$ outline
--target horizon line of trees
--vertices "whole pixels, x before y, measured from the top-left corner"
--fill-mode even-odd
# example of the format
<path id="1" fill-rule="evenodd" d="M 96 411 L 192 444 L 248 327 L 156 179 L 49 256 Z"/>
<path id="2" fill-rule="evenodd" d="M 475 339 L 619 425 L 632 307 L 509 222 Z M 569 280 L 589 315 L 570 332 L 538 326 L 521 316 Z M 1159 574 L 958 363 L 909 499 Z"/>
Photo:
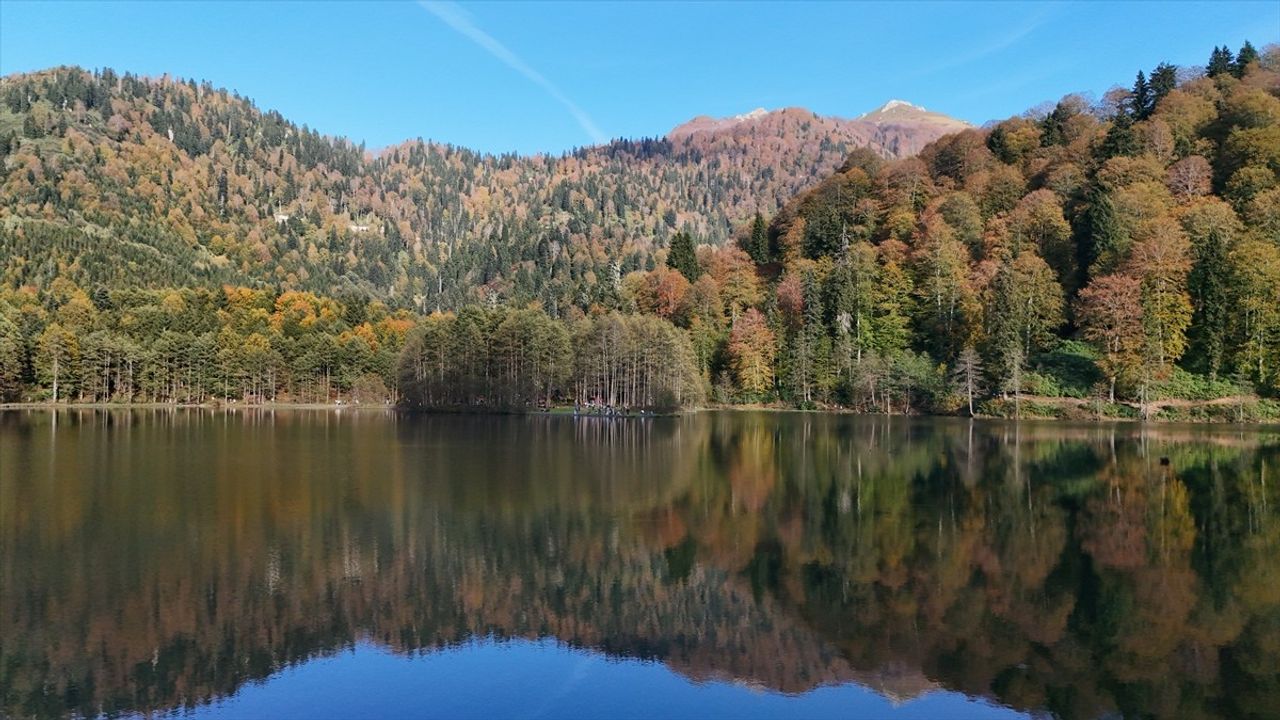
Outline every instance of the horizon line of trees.
<path id="1" fill-rule="evenodd" d="M 407 311 L 391 311 L 379 302 L 350 297 L 342 301 L 303 292 L 280 293 L 230 286 L 221 289 L 115 290 L 99 288 L 89 293 L 61 277 L 42 293 L 30 288 L 0 292 L 0 401 L 35 400 L 51 401 L 204 403 L 214 401 L 267 402 L 325 402 L 341 397 L 359 402 L 396 403 L 395 360 L 414 319 Z"/>
<path id="2" fill-rule="evenodd" d="M 673 410 L 699 404 L 704 396 L 695 354 L 687 336 L 664 319 L 649 315 L 606 313 L 566 322 L 550 317 L 540 308 L 487 308 L 472 306 L 455 313 L 432 313 L 410 334 L 400 358 L 399 371 L 401 393 L 407 406 L 426 409 L 481 408 L 512 410 L 550 407 L 560 401 L 601 410 Z"/>

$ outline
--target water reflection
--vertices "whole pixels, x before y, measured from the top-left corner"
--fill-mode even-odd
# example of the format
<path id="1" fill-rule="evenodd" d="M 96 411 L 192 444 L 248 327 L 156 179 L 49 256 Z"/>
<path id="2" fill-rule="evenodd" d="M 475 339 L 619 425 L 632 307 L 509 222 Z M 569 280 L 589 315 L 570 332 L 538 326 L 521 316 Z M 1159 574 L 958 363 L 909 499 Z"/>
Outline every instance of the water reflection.
<path id="1" fill-rule="evenodd" d="M 1086 719 L 1113 713 L 1167 717 L 1266 717 L 1280 707 L 1280 527 L 1275 476 L 1280 437 L 1269 431 L 953 421 L 734 413 L 641 421 L 404 416 L 376 413 L 0 412 L 0 714 L 46 716 L 164 710 L 221 698 L 288 665 L 365 642 L 403 654 L 433 651 L 484 638 L 552 638 L 570 647 L 654 661 L 693 679 L 729 679 L 789 693 L 853 681 L 900 700 L 940 686 L 1022 710 Z"/>

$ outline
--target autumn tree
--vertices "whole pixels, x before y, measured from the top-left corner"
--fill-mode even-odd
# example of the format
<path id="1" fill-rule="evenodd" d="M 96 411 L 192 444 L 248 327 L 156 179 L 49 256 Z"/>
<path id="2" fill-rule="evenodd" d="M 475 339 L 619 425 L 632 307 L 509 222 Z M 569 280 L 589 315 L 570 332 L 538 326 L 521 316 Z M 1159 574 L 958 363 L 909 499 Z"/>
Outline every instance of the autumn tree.
<path id="1" fill-rule="evenodd" d="M 1166 217 L 1160 217 L 1143 226 L 1126 265 L 1127 273 L 1140 279 L 1142 288 L 1141 301 L 1145 340 L 1144 345 L 1144 376 L 1150 380 L 1164 377 L 1171 365 L 1181 357 L 1186 347 L 1186 332 L 1192 318 L 1192 305 L 1187 289 L 1187 278 L 1191 265 L 1187 236 L 1177 223 Z"/>
<path id="2" fill-rule="evenodd" d="M 774 375 L 775 337 L 762 313 L 752 307 L 741 315 L 733 325 L 730 335 L 727 349 L 737 385 L 748 396 L 758 399 L 766 397 L 772 390 Z"/>
<path id="3" fill-rule="evenodd" d="M 1101 350 L 1102 358 L 1099 364 L 1108 381 L 1110 402 L 1115 402 L 1117 383 L 1123 378 L 1135 378 L 1141 363 L 1145 337 L 1143 321 L 1142 284 L 1139 279 L 1123 274 L 1113 274 L 1098 278 L 1080 292 L 1076 312 L 1084 337 Z"/>
<path id="4" fill-rule="evenodd" d="M 75 334 L 56 321 L 45 328 L 36 341 L 36 367 L 39 379 L 50 388 L 51 398 L 55 403 L 65 396 L 64 389 L 74 385 L 75 372 L 79 359 L 79 341 Z"/>

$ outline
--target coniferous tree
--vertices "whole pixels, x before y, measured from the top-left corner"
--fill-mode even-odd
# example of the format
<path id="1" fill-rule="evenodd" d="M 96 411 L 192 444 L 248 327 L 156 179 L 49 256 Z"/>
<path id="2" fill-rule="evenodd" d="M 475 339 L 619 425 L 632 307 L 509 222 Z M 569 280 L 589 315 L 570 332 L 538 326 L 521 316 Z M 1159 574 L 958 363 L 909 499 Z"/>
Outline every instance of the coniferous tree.
<path id="1" fill-rule="evenodd" d="M 689 234 L 682 231 L 675 234 L 672 238 L 667 258 L 667 265 L 683 274 L 691 282 L 695 282 L 700 274 L 693 240 Z"/>
<path id="2" fill-rule="evenodd" d="M 1192 210 L 1182 221 L 1190 238 L 1193 263 L 1187 280 L 1193 311 L 1190 344 L 1195 351 L 1192 356 L 1201 361 L 1211 379 L 1216 379 L 1223 366 L 1229 322 L 1232 313 L 1230 284 L 1232 271 L 1230 257 L 1234 247 L 1237 221 L 1230 207 L 1221 201 L 1211 201 Z"/>
<path id="3" fill-rule="evenodd" d="M 1151 74 L 1149 85 L 1151 97 L 1151 111 L 1164 98 L 1177 87 L 1177 67 L 1167 63 L 1160 63 Z"/>
<path id="4" fill-rule="evenodd" d="M 1221 47 L 1215 47 L 1211 54 L 1209 62 L 1206 69 L 1206 74 L 1210 77 L 1214 77 L 1226 73 L 1234 73 L 1235 63 L 1233 53 L 1226 46 Z"/>
<path id="5" fill-rule="evenodd" d="M 754 217 L 745 250 L 756 264 L 765 264 L 768 260 L 769 243 L 768 238 L 767 225 L 761 213 L 757 212 Z"/>
<path id="6" fill-rule="evenodd" d="M 1104 190 L 1094 188 L 1085 219 L 1088 231 L 1088 246 L 1085 252 L 1086 276 L 1097 276 L 1109 272 L 1119 261 L 1128 245 L 1128 239 L 1116 216 L 1115 206 L 1109 193 Z"/>
<path id="7" fill-rule="evenodd" d="M 1152 90 L 1144 72 L 1139 70 L 1134 84 L 1130 100 L 1130 113 L 1135 119 L 1142 120 L 1149 116 L 1153 107 L 1153 99 Z"/>
<path id="8" fill-rule="evenodd" d="M 1250 63 L 1255 62 L 1259 60 L 1259 53 L 1250 42 L 1246 40 L 1237 55 L 1232 67 L 1232 74 L 1238 78 L 1242 78 L 1247 70 Z"/>
<path id="9" fill-rule="evenodd" d="M 1103 160 L 1118 156 L 1132 156 L 1138 154 L 1139 146 L 1137 138 L 1133 130 L 1133 117 L 1127 112 L 1122 111 L 1115 116 L 1103 140 L 1098 146 L 1098 157 Z"/>

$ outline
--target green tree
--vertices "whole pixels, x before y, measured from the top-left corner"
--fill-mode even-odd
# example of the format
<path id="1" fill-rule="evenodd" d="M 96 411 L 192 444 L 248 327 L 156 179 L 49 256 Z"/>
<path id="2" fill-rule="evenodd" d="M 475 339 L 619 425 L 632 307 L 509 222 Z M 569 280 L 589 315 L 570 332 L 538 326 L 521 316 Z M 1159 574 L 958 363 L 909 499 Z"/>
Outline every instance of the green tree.
<path id="1" fill-rule="evenodd" d="M 20 329 L 10 316 L 12 312 L 6 304 L 0 301 L 0 401 L 11 401 L 16 399 L 21 392 L 25 350 L 23 338 Z"/>
<path id="2" fill-rule="evenodd" d="M 756 264 L 763 264 L 768 261 L 769 243 L 767 225 L 761 213 L 757 212 L 752 222 L 750 233 L 747 239 L 747 245 L 744 249 Z"/>
<path id="3" fill-rule="evenodd" d="M 64 390 L 74 386 L 76 369 L 79 362 L 79 342 L 75 334 L 57 322 L 49 324 L 37 339 L 36 367 L 39 380 L 50 388 L 52 402 L 56 403 L 65 395 Z"/>
<path id="4" fill-rule="evenodd" d="M 1187 281 L 1193 310 L 1190 343 L 1192 354 L 1208 373 L 1211 379 L 1216 379 L 1222 368 L 1231 317 L 1233 313 L 1231 256 L 1239 230 L 1239 222 L 1230 206 L 1213 198 L 1194 207 L 1183 216 L 1182 223 L 1190 240 L 1193 263 Z"/>
<path id="5" fill-rule="evenodd" d="M 1006 254 L 986 294 L 985 300 L 988 354 L 992 367 L 1008 389 L 1020 390 L 1023 365 L 1035 353 L 1045 348 L 1053 338 L 1053 331 L 1063 323 L 1063 293 L 1052 269 L 1033 250 L 1025 250 L 1016 256 Z"/>
<path id="6" fill-rule="evenodd" d="M 1177 67 L 1167 63 L 1160 63 L 1151 74 L 1149 85 L 1150 89 L 1152 110 L 1171 92 L 1177 87 Z"/>
<path id="7" fill-rule="evenodd" d="M 1226 73 L 1230 73 L 1234 72 L 1235 63 L 1233 54 L 1229 48 L 1224 47 L 1215 47 L 1212 52 L 1206 70 L 1207 75 L 1212 78 Z"/>
<path id="8" fill-rule="evenodd" d="M 1154 99 L 1151 87 L 1143 71 L 1138 71 L 1130 98 L 1130 114 L 1136 119 L 1141 120 L 1146 118 L 1151 114 L 1154 104 Z"/>
<path id="9" fill-rule="evenodd" d="M 1236 58 L 1231 68 L 1232 73 L 1238 78 L 1243 78 L 1251 64 L 1259 61 L 1259 54 L 1255 47 L 1250 42 L 1246 40 L 1236 56 Z"/>
<path id="10" fill-rule="evenodd" d="M 696 281 L 701 273 L 699 268 L 692 236 L 685 232 L 677 232 L 672 238 L 667 258 L 667 265 L 683 274 L 691 283 Z"/>

